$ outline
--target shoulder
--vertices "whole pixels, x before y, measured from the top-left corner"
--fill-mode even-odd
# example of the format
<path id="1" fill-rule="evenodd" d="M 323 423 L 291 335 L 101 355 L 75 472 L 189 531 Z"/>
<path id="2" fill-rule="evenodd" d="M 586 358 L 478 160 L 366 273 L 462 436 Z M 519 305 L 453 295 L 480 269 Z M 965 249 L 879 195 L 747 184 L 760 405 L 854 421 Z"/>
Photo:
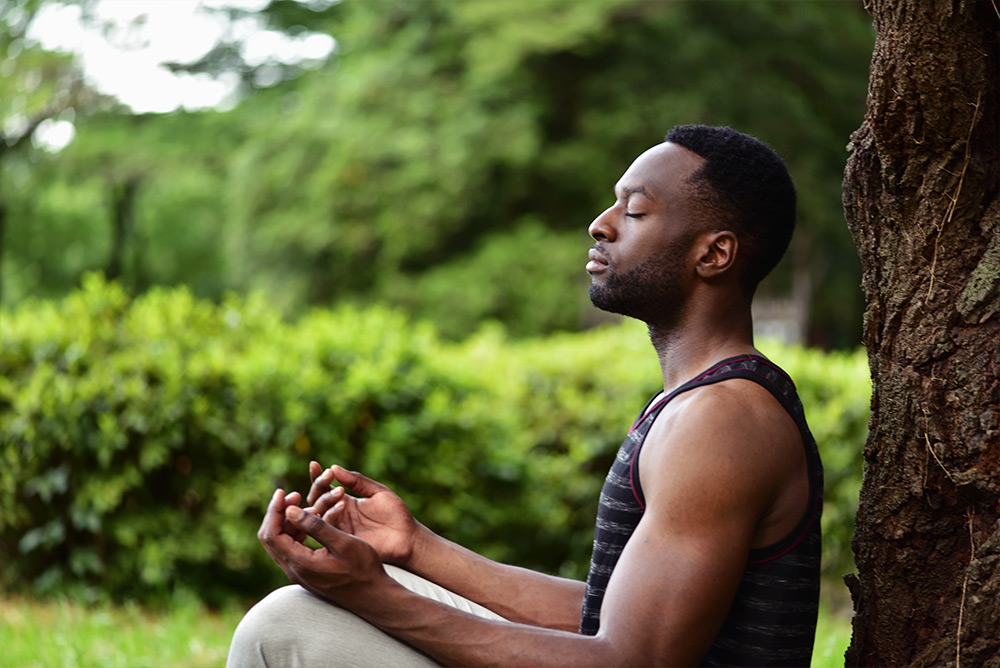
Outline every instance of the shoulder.
<path id="1" fill-rule="evenodd" d="M 731 506 L 734 511 L 760 515 L 765 513 L 786 480 L 795 470 L 804 454 L 798 429 L 791 417 L 770 392 L 755 382 L 743 379 L 731 379 L 693 389 L 680 395 L 670 402 L 652 426 L 640 453 L 639 472 L 648 507 L 664 503 L 675 505 L 683 499 L 697 498 L 720 507 Z"/>

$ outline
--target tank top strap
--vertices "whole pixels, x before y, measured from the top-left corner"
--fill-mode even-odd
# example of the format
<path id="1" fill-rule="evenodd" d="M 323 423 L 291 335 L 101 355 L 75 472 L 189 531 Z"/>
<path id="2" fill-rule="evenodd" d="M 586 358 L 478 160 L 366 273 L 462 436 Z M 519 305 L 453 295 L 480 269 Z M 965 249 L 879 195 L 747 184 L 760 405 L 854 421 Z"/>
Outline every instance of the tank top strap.
<path id="1" fill-rule="evenodd" d="M 805 425 L 804 417 L 793 382 L 787 374 L 764 357 L 751 354 L 745 354 L 724 359 L 713 365 L 695 377 L 666 394 L 660 393 L 650 400 L 630 430 L 630 434 L 641 429 L 644 433 L 633 451 L 629 467 L 630 482 L 637 502 L 644 510 L 645 500 L 638 472 L 639 455 L 646 436 L 654 421 L 670 401 L 680 394 L 699 387 L 735 378 L 743 378 L 757 383 L 769 391 L 790 415 L 801 430 Z"/>

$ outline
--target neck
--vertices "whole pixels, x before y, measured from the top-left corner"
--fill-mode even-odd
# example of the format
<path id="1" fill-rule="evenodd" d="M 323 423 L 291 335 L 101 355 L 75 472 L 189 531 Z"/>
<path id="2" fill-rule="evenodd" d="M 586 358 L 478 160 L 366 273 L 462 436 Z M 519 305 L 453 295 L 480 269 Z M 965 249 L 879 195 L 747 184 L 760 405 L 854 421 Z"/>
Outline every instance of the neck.
<path id="1" fill-rule="evenodd" d="M 659 358 L 664 385 L 664 392 L 669 392 L 718 361 L 737 355 L 757 352 L 753 344 L 753 334 L 750 310 L 748 306 L 742 308 L 717 310 L 713 313 L 726 313 L 725 318 L 713 317 L 691 317 L 671 326 L 647 323 L 650 339 Z"/>

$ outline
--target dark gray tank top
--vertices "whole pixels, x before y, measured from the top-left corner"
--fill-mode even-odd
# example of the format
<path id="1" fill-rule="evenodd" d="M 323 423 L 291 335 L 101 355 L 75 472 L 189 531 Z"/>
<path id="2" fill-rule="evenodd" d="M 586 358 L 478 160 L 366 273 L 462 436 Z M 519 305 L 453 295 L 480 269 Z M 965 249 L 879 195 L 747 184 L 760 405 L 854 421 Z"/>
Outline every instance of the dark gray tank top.
<path id="1" fill-rule="evenodd" d="M 600 611 L 607 584 L 621 553 L 643 515 L 645 504 L 638 473 L 639 452 L 652 424 L 667 403 L 681 393 L 700 386 L 735 378 L 751 379 L 770 391 L 794 420 L 799 429 L 806 452 L 810 481 L 810 501 L 797 526 L 787 536 L 773 545 L 749 551 L 743 577 L 725 621 L 701 664 L 705 666 L 808 666 L 811 659 L 818 606 L 821 542 L 820 519 L 822 510 L 823 472 L 816 444 L 808 428 L 794 385 L 784 372 L 760 356 L 744 355 L 720 362 L 666 396 L 656 397 L 647 404 L 623 443 L 605 481 L 600 498 L 591 563 L 587 581 L 580 631 L 583 635 L 594 635 L 599 631 Z"/>

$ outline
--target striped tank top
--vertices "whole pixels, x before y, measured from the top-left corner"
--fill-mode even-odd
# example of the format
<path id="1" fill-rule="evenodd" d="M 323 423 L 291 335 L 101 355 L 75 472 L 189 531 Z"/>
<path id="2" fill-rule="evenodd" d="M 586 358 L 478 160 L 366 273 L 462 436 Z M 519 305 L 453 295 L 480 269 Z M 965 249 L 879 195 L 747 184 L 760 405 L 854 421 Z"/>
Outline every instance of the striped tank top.
<path id="1" fill-rule="evenodd" d="M 801 434 L 807 457 L 810 485 L 809 503 L 797 526 L 787 536 L 773 545 L 749 551 L 742 580 L 724 623 L 700 665 L 707 666 L 806 666 L 810 665 L 818 609 L 823 472 L 816 444 L 809 430 L 793 383 L 783 371 L 759 356 L 747 355 L 725 359 L 663 397 L 654 397 L 643 410 L 620 449 L 603 486 L 599 504 L 592 558 L 587 581 L 580 631 L 583 635 L 594 635 L 599 631 L 600 611 L 607 584 L 622 551 L 643 515 L 645 505 L 638 474 L 639 452 L 653 422 L 669 401 L 684 391 L 733 378 L 750 379 L 767 389 L 793 418 Z"/>

